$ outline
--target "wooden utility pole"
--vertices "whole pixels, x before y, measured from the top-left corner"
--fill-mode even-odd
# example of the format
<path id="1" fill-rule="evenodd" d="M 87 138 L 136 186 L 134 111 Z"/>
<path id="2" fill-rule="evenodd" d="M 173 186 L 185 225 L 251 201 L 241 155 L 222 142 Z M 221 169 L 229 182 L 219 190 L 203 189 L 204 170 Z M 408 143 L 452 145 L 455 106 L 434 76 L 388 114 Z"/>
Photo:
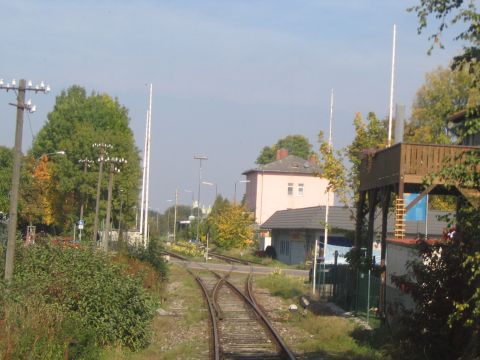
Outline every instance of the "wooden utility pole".
<path id="1" fill-rule="evenodd" d="M 26 80 L 21 79 L 17 88 L 14 80 L 9 84 L 4 85 L 3 79 L 0 79 L 0 89 L 17 91 L 17 104 L 9 103 L 17 108 L 16 119 L 16 128 L 13 160 L 12 183 L 10 197 L 9 219 L 7 229 L 8 233 L 5 268 L 5 281 L 10 282 L 13 276 L 15 247 L 17 226 L 18 208 L 18 199 L 22 150 L 21 152 L 23 128 L 24 110 L 34 112 L 36 108 L 29 103 L 25 103 L 25 95 L 27 90 L 46 93 L 50 92 L 50 86 L 45 86 L 43 81 L 40 86 L 33 87 L 30 81 L 27 86 Z"/>

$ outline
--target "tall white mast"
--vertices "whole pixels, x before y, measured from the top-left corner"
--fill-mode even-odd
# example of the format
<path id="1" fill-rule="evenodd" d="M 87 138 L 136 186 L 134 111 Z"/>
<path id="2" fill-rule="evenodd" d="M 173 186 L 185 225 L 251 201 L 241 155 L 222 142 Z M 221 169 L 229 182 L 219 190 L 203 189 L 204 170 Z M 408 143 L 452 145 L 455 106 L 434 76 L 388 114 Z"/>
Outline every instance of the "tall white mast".
<path id="1" fill-rule="evenodd" d="M 143 234 L 143 220 L 144 216 L 145 194 L 145 186 L 146 178 L 147 156 L 147 148 L 148 136 L 149 118 L 149 114 L 147 109 L 146 118 L 145 134 L 144 143 L 143 163 L 142 172 L 142 187 L 141 200 L 140 221 L 140 225 L 139 230 L 140 234 Z"/>
<path id="2" fill-rule="evenodd" d="M 327 198 L 325 214 L 324 242 L 324 264 L 325 264 L 327 248 L 328 244 L 328 222 L 329 212 L 330 192 L 331 191 L 327 190 Z M 334 91 L 332 88 L 331 93 L 330 105 L 329 128 L 329 138 L 328 142 L 329 146 L 329 151 L 332 151 L 332 127 L 333 117 L 334 95 Z M 317 240 L 315 240 L 314 258 L 313 279 L 313 284 L 312 291 L 315 295 L 316 279 L 317 260 L 318 252 L 317 254 L 318 249 Z"/>
<path id="3" fill-rule="evenodd" d="M 147 246 L 148 244 L 148 226 L 149 204 L 149 183 L 150 167 L 151 137 L 152 108 L 152 102 L 153 84 L 150 84 L 149 106 L 148 115 L 148 125 L 147 148 L 147 158 L 146 175 L 145 206 L 144 229 L 144 245 Z"/>
<path id="4" fill-rule="evenodd" d="M 387 146 L 389 147 L 391 146 L 392 138 L 392 133 L 393 111 L 394 88 L 395 68 L 395 59 L 396 37 L 396 26 L 394 23 L 393 28 L 393 41 L 392 54 L 391 77 L 390 95 L 389 112 L 388 133 L 388 137 Z"/>

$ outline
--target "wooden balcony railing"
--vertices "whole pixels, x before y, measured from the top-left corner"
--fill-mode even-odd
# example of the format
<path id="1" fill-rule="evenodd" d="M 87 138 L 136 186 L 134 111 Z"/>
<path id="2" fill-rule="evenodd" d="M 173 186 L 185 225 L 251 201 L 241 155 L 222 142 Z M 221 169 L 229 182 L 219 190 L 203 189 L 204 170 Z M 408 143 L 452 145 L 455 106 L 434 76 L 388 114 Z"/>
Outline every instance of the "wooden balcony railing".
<path id="1" fill-rule="evenodd" d="M 383 149 L 371 154 L 367 154 L 362 161 L 360 176 L 360 190 L 363 191 L 384 186 L 399 183 L 401 179 L 405 183 L 421 184 L 426 175 L 435 173 L 439 171 L 448 164 L 453 164 L 457 162 L 456 157 L 466 151 L 474 149 L 479 147 L 450 145 L 413 144 L 403 143 L 399 143 L 389 148 Z"/>

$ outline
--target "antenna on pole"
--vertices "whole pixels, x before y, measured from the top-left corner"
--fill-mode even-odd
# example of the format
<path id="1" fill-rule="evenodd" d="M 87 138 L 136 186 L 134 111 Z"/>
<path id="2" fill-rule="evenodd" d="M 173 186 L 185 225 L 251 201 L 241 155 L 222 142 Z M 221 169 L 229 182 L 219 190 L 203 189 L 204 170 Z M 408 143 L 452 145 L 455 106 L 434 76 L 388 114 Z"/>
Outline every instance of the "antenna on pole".
<path id="1" fill-rule="evenodd" d="M 393 28 L 393 39 L 392 56 L 391 77 L 390 96 L 389 111 L 388 134 L 387 146 L 389 147 L 391 146 L 392 138 L 392 132 L 393 110 L 394 87 L 395 69 L 395 59 L 396 37 L 396 26 L 394 23 Z"/>

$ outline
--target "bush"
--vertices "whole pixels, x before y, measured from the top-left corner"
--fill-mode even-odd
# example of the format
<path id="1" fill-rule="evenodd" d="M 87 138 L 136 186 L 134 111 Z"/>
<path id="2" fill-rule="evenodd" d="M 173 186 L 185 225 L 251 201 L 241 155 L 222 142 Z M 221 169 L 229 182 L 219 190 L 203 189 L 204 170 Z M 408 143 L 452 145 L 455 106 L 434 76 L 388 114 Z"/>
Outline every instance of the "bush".
<path id="1" fill-rule="evenodd" d="M 127 252 L 130 257 L 137 259 L 141 261 L 149 263 L 157 272 L 162 280 L 166 278 L 168 273 L 168 268 L 164 260 L 162 252 L 162 248 L 157 240 L 152 238 L 149 243 L 149 246 L 146 248 L 142 246 L 130 246 L 127 248 Z"/>
<path id="2" fill-rule="evenodd" d="M 5 316 L 4 323 L 0 323 L 1 330 L 18 326 L 18 331 L 8 340 L 0 336 L 0 346 L 8 350 L 11 343 L 17 341 L 19 348 L 36 349 L 41 356 L 35 355 L 31 358 L 57 358 L 58 354 L 68 351 L 84 358 L 90 353 L 95 358 L 92 346 L 120 343 L 134 350 L 146 346 L 150 339 L 149 327 L 154 314 L 155 303 L 141 286 L 141 279 L 127 275 L 121 267 L 112 263 L 108 255 L 86 248 L 76 248 L 46 245 L 40 246 L 18 247 L 14 278 L 10 286 L 8 299 L 4 298 L 2 306 Z M 36 299 L 36 304 L 31 304 L 30 299 Z M 31 329 L 25 333 L 22 328 Z"/>

